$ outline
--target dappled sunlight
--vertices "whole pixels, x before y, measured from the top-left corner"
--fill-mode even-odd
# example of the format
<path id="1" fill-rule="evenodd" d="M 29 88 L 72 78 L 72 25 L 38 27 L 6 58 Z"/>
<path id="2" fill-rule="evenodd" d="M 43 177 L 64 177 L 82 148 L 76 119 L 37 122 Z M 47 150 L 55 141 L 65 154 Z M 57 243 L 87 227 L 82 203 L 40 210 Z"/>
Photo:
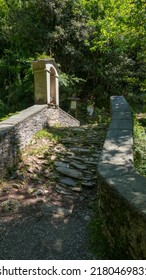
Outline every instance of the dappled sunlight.
<path id="1" fill-rule="evenodd" d="M 105 137 L 107 125 L 95 125 L 91 123 L 80 127 L 64 128 L 52 127 L 36 134 L 26 149 L 22 152 L 20 161 L 14 170 L 12 169 L 9 176 L 0 183 L 0 216 L 1 218 L 0 231 L 3 236 L 3 240 L 0 244 L 1 252 L 3 252 L 3 256 L 12 259 L 17 258 L 21 255 L 23 259 L 29 258 L 34 259 L 49 259 L 62 259 L 62 257 L 68 259 L 88 258 L 87 256 L 85 240 L 85 228 L 90 218 L 90 212 L 91 210 L 89 206 L 92 201 L 92 197 L 96 195 L 97 183 L 96 167 L 101 151 Z M 80 243 L 76 245 L 76 236 L 79 236 Z M 24 251 L 29 246 L 28 252 Z M 8 227 L 12 227 L 11 233 Z M 20 246 L 22 252 L 20 253 Z M 70 248 L 68 252 L 67 248 Z"/>
<path id="2" fill-rule="evenodd" d="M 121 126 L 121 120 L 124 120 L 126 126 L 129 121 L 131 125 L 132 119 L 130 114 L 129 106 L 125 99 L 121 96 L 115 96 L 111 98 L 112 104 L 112 113 L 114 117 L 112 119 L 111 124 L 107 133 L 106 139 L 104 143 L 103 148 L 98 166 L 98 171 L 103 178 L 105 178 L 107 182 L 114 186 L 125 198 L 130 199 L 132 203 L 136 202 L 136 205 L 141 204 L 136 200 L 134 199 L 133 194 L 133 190 L 141 190 L 142 192 L 141 194 L 145 193 L 144 186 L 146 183 L 144 177 L 140 176 L 140 174 L 135 170 L 133 156 L 133 134 L 131 129 L 123 129 L 123 126 Z M 141 201 L 141 196 L 139 196 L 139 201 Z"/>
<path id="3" fill-rule="evenodd" d="M 136 197 L 134 198 L 133 198 L 132 202 L 137 205 L 142 205 L 140 204 L 144 202 L 145 204 L 146 198 L 146 194 L 145 193 L 137 192 L 130 192 Z"/>

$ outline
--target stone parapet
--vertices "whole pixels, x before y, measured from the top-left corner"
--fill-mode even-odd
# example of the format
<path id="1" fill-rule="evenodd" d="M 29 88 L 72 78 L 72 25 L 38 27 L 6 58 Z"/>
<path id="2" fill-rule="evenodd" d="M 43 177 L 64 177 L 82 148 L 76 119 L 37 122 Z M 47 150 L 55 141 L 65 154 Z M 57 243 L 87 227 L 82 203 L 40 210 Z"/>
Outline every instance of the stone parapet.
<path id="1" fill-rule="evenodd" d="M 15 115 L 0 123 L 0 179 L 6 175 L 8 169 L 17 164 L 20 158 L 20 153 L 29 143 L 35 133 L 42 129 L 53 125 L 66 126 L 78 126 L 80 125 L 79 121 L 75 119 L 59 108 L 49 108 L 47 104 L 45 105 L 35 105 L 26 109 Z"/>
<path id="2" fill-rule="evenodd" d="M 100 211 L 103 222 L 104 233 L 108 239 L 110 246 L 112 252 L 116 252 L 118 248 L 120 257 L 120 248 L 122 248 L 125 254 L 129 255 L 134 259 L 146 259 L 146 178 L 140 175 L 135 169 L 133 162 L 133 124 L 131 112 L 128 104 L 123 96 L 113 96 L 111 99 L 111 108 L 112 118 L 98 165 L 97 171 L 99 175 L 100 183 L 100 187 L 99 191 L 100 195 Z"/>
<path id="3" fill-rule="evenodd" d="M 64 111 L 60 108 L 52 109 L 54 108 L 50 109 L 51 110 L 51 114 L 49 115 L 48 122 L 48 126 L 53 126 L 57 125 L 63 127 L 75 127 L 80 126 L 80 122 L 72 116 L 68 114 L 68 113 Z"/>

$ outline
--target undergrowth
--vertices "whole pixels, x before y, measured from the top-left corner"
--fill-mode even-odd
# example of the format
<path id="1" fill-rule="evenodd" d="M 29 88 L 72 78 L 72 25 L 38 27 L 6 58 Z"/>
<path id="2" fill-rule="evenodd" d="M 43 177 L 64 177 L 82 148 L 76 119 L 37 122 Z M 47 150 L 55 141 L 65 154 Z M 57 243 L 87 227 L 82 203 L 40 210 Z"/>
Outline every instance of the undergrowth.
<path id="1" fill-rule="evenodd" d="M 9 118 L 14 115 L 18 114 L 20 112 L 16 111 L 18 112 L 10 113 L 0 118 L 0 122 L 7 120 Z"/>
<path id="2" fill-rule="evenodd" d="M 92 204 L 93 215 L 91 220 L 89 224 L 88 223 L 89 239 L 89 245 L 90 249 L 94 255 L 97 259 L 108 259 L 108 243 L 107 239 L 104 235 L 102 229 L 103 222 L 100 216 L 99 205 L 99 197 L 97 196 L 94 201 L 93 206 Z"/>
<path id="3" fill-rule="evenodd" d="M 100 199 L 98 194 L 94 202 L 92 207 L 93 213 L 92 219 L 88 225 L 89 237 L 89 246 L 96 259 L 113 260 L 128 260 L 132 259 L 132 256 L 130 255 L 130 251 L 128 251 L 128 244 L 124 241 L 121 235 L 116 233 L 119 231 L 115 232 L 114 239 L 114 247 L 110 247 L 110 240 L 109 242 L 108 237 L 107 230 L 105 234 L 104 221 L 104 217 L 101 217 L 100 204 Z"/>
<path id="4" fill-rule="evenodd" d="M 138 115 L 140 114 L 134 114 L 134 128 L 133 132 L 134 138 L 134 144 L 133 148 L 134 156 L 134 163 L 135 167 L 139 172 L 142 175 L 146 177 L 146 114 Z"/>

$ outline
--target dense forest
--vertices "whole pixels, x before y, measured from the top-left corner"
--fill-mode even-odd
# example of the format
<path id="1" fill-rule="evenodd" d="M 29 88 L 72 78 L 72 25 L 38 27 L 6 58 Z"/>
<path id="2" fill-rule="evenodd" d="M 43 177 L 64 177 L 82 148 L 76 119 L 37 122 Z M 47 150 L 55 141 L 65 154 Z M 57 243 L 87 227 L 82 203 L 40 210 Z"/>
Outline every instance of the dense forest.
<path id="1" fill-rule="evenodd" d="M 143 108 L 145 107 L 146 97 L 146 1 L 144 0 L 36 0 L 0 0 L 0 117 L 10 112 L 14 112 L 25 108 L 35 103 L 34 102 L 33 76 L 31 62 L 36 59 L 47 57 L 53 57 L 58 65 L 60 78 L 60 98 L 64 107 L 67 98 L 75 92 L 82 100 L 87 101 L 94 100 L 99 107 L 106 106 L 110 95 L 123 95 L 131 102 L 138 104 Z"/>

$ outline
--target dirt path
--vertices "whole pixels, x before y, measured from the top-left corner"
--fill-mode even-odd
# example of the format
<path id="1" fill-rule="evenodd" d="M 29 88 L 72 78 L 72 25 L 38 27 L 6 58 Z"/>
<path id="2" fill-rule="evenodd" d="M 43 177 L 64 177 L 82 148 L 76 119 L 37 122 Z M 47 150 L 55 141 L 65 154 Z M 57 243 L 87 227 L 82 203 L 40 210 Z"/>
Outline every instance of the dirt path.
<path id="1" fill-rule="evenodd" d="M 105 126 L 87 125 L 76 128 L 53 128 L 48 131 L 44 131 L 37 134 L 28 148 L 23 152 L 21 160 L 15 171 L 11 171 L 11 175 L 8 179 L 1 182 L 0 191 L 0 259 L 49 259 L 51 260 L 96 259 L 90 249 L 88 231 L 87 226 L 92 217 L 92 203 L 98 190 L 98 182 L 96 174 L 96 168 L 105 136 L 106 131 Z M 99 260 L 103 257 L 99 255 Z"/>

